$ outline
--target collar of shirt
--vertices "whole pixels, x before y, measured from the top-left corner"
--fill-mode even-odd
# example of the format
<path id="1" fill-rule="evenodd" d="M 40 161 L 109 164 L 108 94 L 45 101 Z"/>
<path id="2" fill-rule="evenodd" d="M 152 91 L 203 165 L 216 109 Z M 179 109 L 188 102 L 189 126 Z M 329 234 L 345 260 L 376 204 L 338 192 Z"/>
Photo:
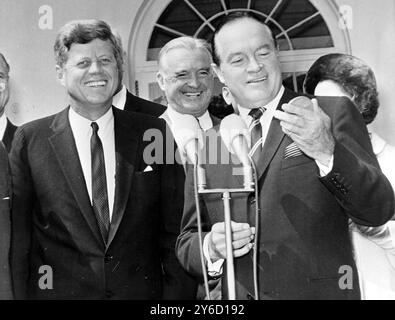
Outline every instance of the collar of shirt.
<path id="1" fill-rule="evenodd" d="M 207 131 L 213 127 L 213 123 L 208 111 L 207 111 L 201 116 L 196 118 L 198 119 L 199 124 L 203 131 Z M 171 123 L 175 123 L 179 121 L 183 121 L 182 116 L 183 118 L 183 114 L 173 109 L 172 107 L 168 106 L 167 110 Z"/>
<path id="2" fill-rule="evenodd" d="M 3 114 L 0 118 L 0 140 L 2 140 L 3 139 L 7 124 L 7 118 L 4 112 Z"/>
<path id="3" fill-rule="evenodd" d="M 92 132 L 91 123 L 96 122 L 99 128 L 98 133 L 101 140 L 106 139 L 109 133 L 114 131 L 114 117 L 112 108 L 110 108 L 105 114 L 95 121 L 92 121 L 82 116 L 76 112 L 70 106 L 69 113 L 69 119 L 72 130 L 74 135 L 80 136 L 84 138 L 87 137 L 91 138 Z"/>
<path id="4" fill-rule="evenodd" d="M 264 106 L 266 110 L 260 119 L 260 121 L 262 128 L 262 146 L 264 145 L 270 126 L 270 124 L 273 118 L 274 113 L 284 93 L 285 89 L 282 85 L 278 93 L 274 99 L 266 105 Z M 239 106 L 239 113 L 242 118 L 245 122 L 248 128 L 252 121 L 252 116 L 249 116 L 250 109 Z"/>
<path id="5" fill-rule="evenodd" d="M 282 96 L 283 96 L 285 89 L 282 85 L 281 87 L 275 98 L 265 106 L 266 110 L 262 117 L 261 118 L 261 122 L 262 126 L 264 121 L 270 123 L 273 117 L 273 115 L 275 111 L 276 110 Z M 251 110 L 251 109 L 239 106 L 238 108 L 239 110 L 239 114 L 246 123 L 248 127 L 251 122 L 252 122 L 252 117 L 248 115 Z"/>
<path id="6" fill-rule="evenodd" d="M 127 95 L 127 90 L 125 85 L 122 85 L 122 89 L 116 94 L 113 96 L 113 100 L 112 105 L 121 110 L 125 110 L 124 109 L 126 103 Z"/>
<path id="7" fill-rule="evenodd" d="M 113 210 L 115 191 L 115 179 L 116 167 L 115 144 L 114 119 L 112 107 L 101 117 L 95 121 L 99 127 L 98 134 L 102 143 L 104 155 L 108 198 L 109 212 L 111 221 Z M 87 191 L 92 203 L 92 180 L 91 153 L 90 140 L 92 135 L 91 120 L 83 117 L 76 112 L 70 107 L 69 112 L 69 121 L 73 134 L 79 158 L 86 184 Z"/>

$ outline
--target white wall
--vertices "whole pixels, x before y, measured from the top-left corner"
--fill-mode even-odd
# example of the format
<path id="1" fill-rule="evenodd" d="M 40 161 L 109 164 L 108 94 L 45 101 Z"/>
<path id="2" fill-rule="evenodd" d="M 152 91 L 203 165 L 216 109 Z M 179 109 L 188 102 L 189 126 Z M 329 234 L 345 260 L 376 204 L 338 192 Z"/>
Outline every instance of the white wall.
<path id="1" fill-rule="evenodd" d="M 373 124 L 374 129 L 391 144 L 395 145 L 395 79 L 394 75 L 395 69 L 395 0 L 337 0 L 339 5 L 348 5 L 352 8 L 353 14 L 353 27 L 350 31 L 352 50 L 352 54 L 366 61 L 371 67 L 376 74 L 381 103 L 378 116 Z"/>
<path id="2" fill-rule="evenodd" d="M 67 103 L 63 88 L 56 81 L 52 48 L 57 30 L 69 20 L 88 18 L 98 18 L 106 21 L 120 33 L 126 49 L 132 24 L 138 10 L 144 0 L 4 0 L 0 0 L 0 51 L 4 53 L 11 65 L 11 76 L 12 95 L 8 105 L 7 114 L 18 124 L 40 117 L 55 113 L 65 107 Z M 392 75 L 395 70 L 395 40 L 393 36 L 395 32 L 395 0 L 336 0 L 339 5 L 349 5 L 353 10 L 353 27 L 350 31 L 352 49 L 353 53 L 366 61 L 374 70 L 378 78 L 381 101 L 382 105 L 375 126 L 378 132 L 386 139 L 395 145 L 395 101 L 395 80 Z M 53 11 L 53 30 L 40 30 L 39 25 L 39 20 L 43 13 L 39 14 L 39 8 L 44 5 L 49 5 Z"/>
<path id="3" fill-rule="evenodd" d="M 52 114 L 64 108 L 68 103 L 62 86 L 57 82 L 54 65 L 53 46 L 57 32 L 67 21 L 78 19 L 98 18 L 107 22 L 120 33 L 123 40 L 127 42 L 129 37 L 131 25 L 138 8 L 143 0 L 118 0 L 114 1 L 104 0 L 0 0 L 0 50 L 6 57 L 11 67 L 11 97 L 6 111 L 9 116 L 17 125 L 30 120 Z M 39 13 L 39 8 L 44 5 L 48 5 L 53 11 L 53 29 L 39 29 L 39 20 L 45 13 Z"/>

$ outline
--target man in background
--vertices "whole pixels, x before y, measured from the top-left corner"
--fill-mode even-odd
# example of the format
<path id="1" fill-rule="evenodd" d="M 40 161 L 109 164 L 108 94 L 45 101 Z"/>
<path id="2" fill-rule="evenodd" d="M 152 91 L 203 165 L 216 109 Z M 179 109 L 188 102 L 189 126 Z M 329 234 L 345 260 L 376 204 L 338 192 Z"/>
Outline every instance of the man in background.
<path id="1" fill-rule="evenodd" d="M 123 64 L 119 68 L 119 84 L 113 98 L 113 106 L 121 110 L 136 112 L 147 114 L 151 116 L 158 117 L 167 109 L 162 105 L 143 99 L 132 94 L 122 83 L 124 69 L 126 57 L 126 53 L 122 45 L 122 40 L 119 34 L 117 33 L 115 34 L 118 45 L 122 48 L 123 56 Z"/>
<path id="2" fill-rule="evenodd" d="M 0 136 L 4 142 L 0 142 L 0 300 L 8 299 L 12 299 L 11 276 L 9 262 L 10 239 L 11 235 L 10 218 L 11 197 L 12 193 L 11 188 L 11 174 L 9 170 L 8 154 L 7 152 L 10 148 L 13 135 L 16 128 L 5 116 L 4 111 L 6 105 L 9 99 L 9 74 L 10 68 L 4 56 L 0 52 Z M 4 145 L 7 144 L 7 150 Z"/>
<path id="3" fill-rule="evenodd" d="M 9 263 L 10 237 L 11 237 L 10 216 L 10 206 L 12 193 L 11 186 L 11 174 L 9 169 L 8 154 L 2 142 L 0 142 L 0 300 L 5 300 L 12 299 L 11 273 Z"/>
<path id="4" fill-rule="evenodd" d="M 176 143 L 180 136 L 184 132 L 177 132 L 178 128 L 184 128 L 183 124 L 185 115 L 190 115 L 195 117 L 202 131 L 207 131 L 220 123 L 220 119 L 209 113 L 208 108 L 212 95 L 214 83 L 214 77 L 211 66 L 212 60 L 210 45 L 204 40 L 191 37 L 179 37 L 170 41 L 160 50 L 159 57 L 159 70 L 157 74 L 157 81 L 160 87 L 164 91 L 168 104 L 167 109 L 160 117 L 166 121 L 174 136 Z M 212 298 L 219 298 L 220 292 L 218 281 L 213 280 L 210 284 Z M 203 289 L 200 285 L 197 298 L 200 299 L 204 297 Z"/>
<path id="5" fill-rule="evenodd" d="M 6 117 L 5 112 L 5 108 L 9 100 L 9 77 L 10 67 L 3 54 L 0 52 L 0 137 L 6 148 L 8 152 L 10 151 L 13 138 L 15 132 L 17 128 L 16 126 L 12 124 L 10 120 Z"/>
<path id="6" fill-rule="evenodd" d="M 207 111 L 212 95 L 214 83 L 213 73 L 211 68 L 212 58 L 209 44 L 205 40 L 188 37 L 179 37 L 170 41 L 160 50 L 159 57 L 159 70 L 157 74 L 157 81 L 160 87 L 164 92 L 168 103 L 167 109 L 161 116 L 168 124 L 175 135 L 174 128 L 175 124 L 183 121 L 183 115 L 191 115 L 196 118 L 202 131 L 206 131 L 219 124 L 220 120 Z"/>
<path id="7" fill-rule="evenodd" d="M 121 86 L 117 91 L 113 98 L 113 105 L 119 109 L 127 111 L 137 112 L 146 114 L 154 117 L 158 117 L 167 109 L 163 105 L 155 103 L 132 94 L 126 87 L 125 85 L 121 85 Z"/>

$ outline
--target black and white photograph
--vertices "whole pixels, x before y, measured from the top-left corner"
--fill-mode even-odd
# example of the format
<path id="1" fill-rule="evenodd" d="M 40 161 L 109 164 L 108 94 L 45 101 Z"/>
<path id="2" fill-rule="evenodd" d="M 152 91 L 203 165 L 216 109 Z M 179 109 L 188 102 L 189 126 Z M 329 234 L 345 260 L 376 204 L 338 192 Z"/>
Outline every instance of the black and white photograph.
<path id="1" fill-rule="evenodd" d="M 0 300 L 142 300 L 141 314 L 144 318 L 228 316 L 240 319 L 249 316 L 248 307 L 252 300 L 395 300 L 395 77 L 395 0 L 0 0 Z"/>

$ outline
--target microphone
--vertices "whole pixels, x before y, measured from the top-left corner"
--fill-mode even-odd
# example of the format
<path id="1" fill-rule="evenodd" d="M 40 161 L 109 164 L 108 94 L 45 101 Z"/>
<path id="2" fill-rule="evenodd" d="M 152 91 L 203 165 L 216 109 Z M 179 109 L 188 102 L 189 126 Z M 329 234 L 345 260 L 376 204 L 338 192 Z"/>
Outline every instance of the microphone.
<path id="1" fill-rule="evenodd" d="M 186 155 L 189 162 L 196 166 L 198 171 L 198 183 L 199 189 L 204 189 L 206 185 L 205 170 L 201 165 L 199 159 L 200 152 L 203 147 L 203 143 L 201 133 L 201 129 L 197 120 L 194 116 L 188 114 L 184 114 L 179 118 L 173 122 L 172 127 L 173 135 L 178 146 L 182 154 Z"/>
<path id="2" fill-rule="evenodd" d="M 251 144 L 249 131 L 245 123 L 242 118 L 235 114 L 231 114 L 223 119 L 220 126 L 220 131 L 221 137 L 226 147 L 231 154 L 235 154 L 240 161 L 243 167 L 244 182 L 244 186 L 247 190 L 254 186 L 252 170 L 251 163 L 249 156 L 250 146 Z"/>

